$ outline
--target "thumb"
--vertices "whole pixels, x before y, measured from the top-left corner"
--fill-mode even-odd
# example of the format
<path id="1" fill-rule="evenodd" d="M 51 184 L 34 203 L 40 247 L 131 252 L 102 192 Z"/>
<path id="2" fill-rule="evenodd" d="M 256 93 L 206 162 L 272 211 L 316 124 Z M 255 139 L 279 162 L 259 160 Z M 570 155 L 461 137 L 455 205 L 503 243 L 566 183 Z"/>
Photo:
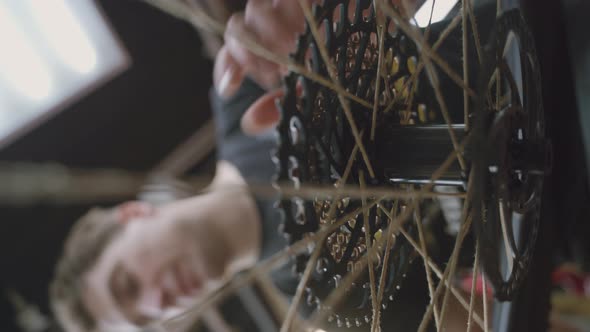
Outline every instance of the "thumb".
<path id="1" fill-rule="evenodd" d="M 276 89 L 265 94 L 250 106 L 241 119 L 241 127 L 245 134 L 252 135 L 257 135 L 275 126 L 278 122 L 280 118 L 279 110 L 276 105 L 276 100 L 284 95 L 283 89 Z"/>

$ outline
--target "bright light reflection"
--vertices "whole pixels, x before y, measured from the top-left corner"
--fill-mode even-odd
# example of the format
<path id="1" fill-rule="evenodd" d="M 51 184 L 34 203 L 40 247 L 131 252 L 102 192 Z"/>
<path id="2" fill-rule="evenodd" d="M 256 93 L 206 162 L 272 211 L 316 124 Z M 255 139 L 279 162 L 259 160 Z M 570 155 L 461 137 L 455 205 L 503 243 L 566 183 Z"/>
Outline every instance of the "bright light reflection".
<path id="1" fill-rule="evenodd" d="M 39 26 L 39 31 L 41 31 L 49 44 L 63 62 L 77 72 L 85 74 L 93 70 L 96 66 L 97 58 L 95 50 L 78 21 L 66 4 L 64 0 L 45 0 L 41 1 L 30 1 L 29 4 L 34 17 Z"/>
<path id="2" fill-rule="evenodd" d="M 424 3 L 416 13 L 415 17 L 418 27 L 426 27 L 429 23 L 431 11 L 432 9 L 432 19 L 431 23 L 435 23 L 440 21 L 444 19 L 449 13 L 456 4 L 457 4 L 458 0 L 436 0 L 433 11 L 432 8 L 433 0 L 426 0 Z"/>
<path id="3" fill-rule="evenodd" d="M 2 50 L 0 56 L 0 78 L 4 78 L 18 93 L 35 100 L 40 100 L 48 97 L 52 89 L 53 82 L 45 64 L 41 58 L 27 41 L 29 40 L 20 30 L 14 19 L 2 4 L 0 4 L 0 46 Z"/>

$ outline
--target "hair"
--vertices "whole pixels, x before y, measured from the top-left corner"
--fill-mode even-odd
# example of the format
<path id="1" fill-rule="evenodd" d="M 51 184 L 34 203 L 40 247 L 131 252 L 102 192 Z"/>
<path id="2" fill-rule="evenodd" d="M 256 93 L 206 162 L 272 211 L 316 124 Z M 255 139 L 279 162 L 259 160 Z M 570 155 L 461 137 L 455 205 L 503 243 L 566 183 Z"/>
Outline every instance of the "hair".
<path id="1" fill-rule="evenodd" d="M 84 285 L 82 278 L 97 262 L 103 251 L 121 230 L 123 226 L 118 219 L 115 209 L 109 209 L 93 208 L 75 223 L 67 238 L 63 249 L 63 253 L 56 266 L 54 278 L 50 286 L 50 299 L 52 308 L 57 319 L 66 331 L 91 331 L 97 327 L 96 321 L 83 301 Z"/>

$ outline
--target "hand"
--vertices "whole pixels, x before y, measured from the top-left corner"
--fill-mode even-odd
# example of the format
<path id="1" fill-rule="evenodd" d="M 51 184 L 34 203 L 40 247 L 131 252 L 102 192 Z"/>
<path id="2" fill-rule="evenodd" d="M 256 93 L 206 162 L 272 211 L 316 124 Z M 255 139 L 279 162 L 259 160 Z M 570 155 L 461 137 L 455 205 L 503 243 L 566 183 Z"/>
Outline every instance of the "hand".
<path id="1" fill-rule="evenodd" d="M 247 74 L 268 92 L 253 103 L 245 113 L 241 121 L 242 130 L 247 134 L 256 135 L 274 126 L 279 120 L 279 113 L 275 105 L 275 99 L 282 97 L 283 91 L 279 86 L 281 77 L 287 73 L 287 69 L 260 57 L 247 49 L 240 40 L 244 38 L 255 41 L 268 50 L 280 56 L 286 57 L 295 50 L 296 38 L 304 31 L 305 21 L 299 0 L 249 0 L 244 12 L 233 15 L 228 22 L 225 37 L 225 44 L 219 52 L 216 58 L 214 70 L 214 84 L 219 94 L 223 97 L 229 97 L 233 95 Z M 392 4 L 397 5 L 403 3 L 410 6 L 416 6 L 423 1 L 417 0 L 392 0 Z M 354 11 L 354 1 L 351 1 L 349 11 Z M 308 7 L 315 0 L 304 0 Z"/>
<path id="2" fill-rule="evenodd" d="M 214 83 L 219 94 L 223 97 L 229 97 L 234 94 L 247 74 L 268 92 L 249 108 L 242 119 L 242 129 L 249 134 L 257 134 L 276 124 L 280 118 L 273 101 L 282 95 L 282 90 L 279 86 L 281 77 L 287 73 L 286 69 L 274 63 L 264 59 L 247 50 L 240 41 L 240 36 L 247 35 L 249 39 L 257 42 L 266 49 L 286 58 L 295 48 L 296 37 L 304 31 L 304 17 L 299 2 L 295 0 L 249 0 L 244 12 L 233 15 L 228 22 L 225 37 L 225 44 L 217 56 L 214 69 Z"/>

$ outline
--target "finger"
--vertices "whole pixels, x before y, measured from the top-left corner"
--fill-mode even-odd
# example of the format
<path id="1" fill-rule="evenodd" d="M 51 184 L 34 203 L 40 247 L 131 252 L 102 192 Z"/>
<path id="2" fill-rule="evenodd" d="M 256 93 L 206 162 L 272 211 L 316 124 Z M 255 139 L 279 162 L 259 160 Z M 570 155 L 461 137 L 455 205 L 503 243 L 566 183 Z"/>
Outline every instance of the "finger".
<path id="1" fill-rule="evenodd" d="M 273 0 L 272 3 L 273 7 L 278 11 L 279 11 L 282 18 L 283 25 L 287 27 L 292 31 L 295 31 L 297 35 L 304 32 L 305 25 L 305 21 L 302 9 L 299 0 Z M 312 3 L 317 2 L 321 2 L 318 0 L 305 0 L 303 5 L 310 7 Z"/>
<path id="2" fill-rule="evenodd" d="M 257 135 L 275 126 L 278 122 L 280 118 L 279 112 L 276 106 L 276 99 L 282 97 L 284 93 L 282 89 L 275 89 L 261 97 L 256 102 L 251 105 L 241 119 L 241 127 L 245 134 L 252 135 Z"/>
<path id="3" fill-rule="evenodd" d="M 298 0 L 273 0 L 271 1 L 265 1 L 249 2 L 245 12 L 245 22 L 254 33 L 260 37 L 262 43 L 269 49 L 276 53 L 286 57 L 295 51 L 297 37 L 305 31 L 305 19 L 300 5 Z M 279 86 L 281 77 L 287 74 L 288 70 L 287 66 L 267 66 L 270 64 L 262 59 L 264 61 L 259 61 L 259 78 L 257 82 L 269 91 Z M 303 0 L 309 5 L 313 0 Z M 272 34 L 267 33 L 272 30 Z"/>
<path id="4" fill-rule="evenodd" d="M 269 1 L 249 2 L 245 10 L 244 19 L 249 31 L 253 33 L 262 44 L 262 45 L 276 53 L 283 55 L 287 55 L 294 49 L 296 37 L 303 31 L 304 25 L 303 16 L 299 7 L 295 7 L 292 13 L 285 12 L 285 7 L 292 7 L 294 2 L 298 6 L 297 1 L 290 0 L 291 5 L 282 4 L 276 7 Z M 299 24 L 295 25 L 290 23 L 293 19 L 298 20 Z"/>
<path id="5" fill-rule="evenodd" d="M 269 91 L 273 90 L 279 87 L 281 83 L 282 72 L 277 66 L 268 67 L 263 63 L 258 65 L 259 71 L 254 77 L 255 81 L 262 87 L 266 90 Z"/>
<path id="6" fill-rule="evenodd" d="M 214 86 L 217 92 L 221 97 L 228 98 L 235 94 L 242 82 L 244 77 L 244 72 L 239 64 L 228 51 L 224 45 L 220 50 L 215 60 L 213 75 Z"/>
<path id="7" fill-rule="evenodd" d="M 236 13 L 231 16 L 227 24 L 225 34 L 224 33 L 225 44 L 227 51 L 237 63 L 238 63 L 245 69 L 252 66 L 256 61 L 257 56 L 244 47 L 240 40 L 246 38 L 253 40 L 256 40 L 256 36 L 250 31 L 245 22 L 243 13 Z"/>
<path id="8" fill-rule="evenodd" d="M 230 19 L 228 23 L 225 36 L 226 44 L 225 44 L 227 52 L 236 63 L 238 64 L 242 71 L 241 75 L 248 75 L 261 86 L 267 89 L 276 87 L 280 81 L 279 66 L 258 56 L 245 48 L 241 40 L 246 38 L 257 41 L 264 47 L 274 52 L 271 46 L 263 44 L 263 38 L 245 22 L 243 14 L 234 14 Z"/>

